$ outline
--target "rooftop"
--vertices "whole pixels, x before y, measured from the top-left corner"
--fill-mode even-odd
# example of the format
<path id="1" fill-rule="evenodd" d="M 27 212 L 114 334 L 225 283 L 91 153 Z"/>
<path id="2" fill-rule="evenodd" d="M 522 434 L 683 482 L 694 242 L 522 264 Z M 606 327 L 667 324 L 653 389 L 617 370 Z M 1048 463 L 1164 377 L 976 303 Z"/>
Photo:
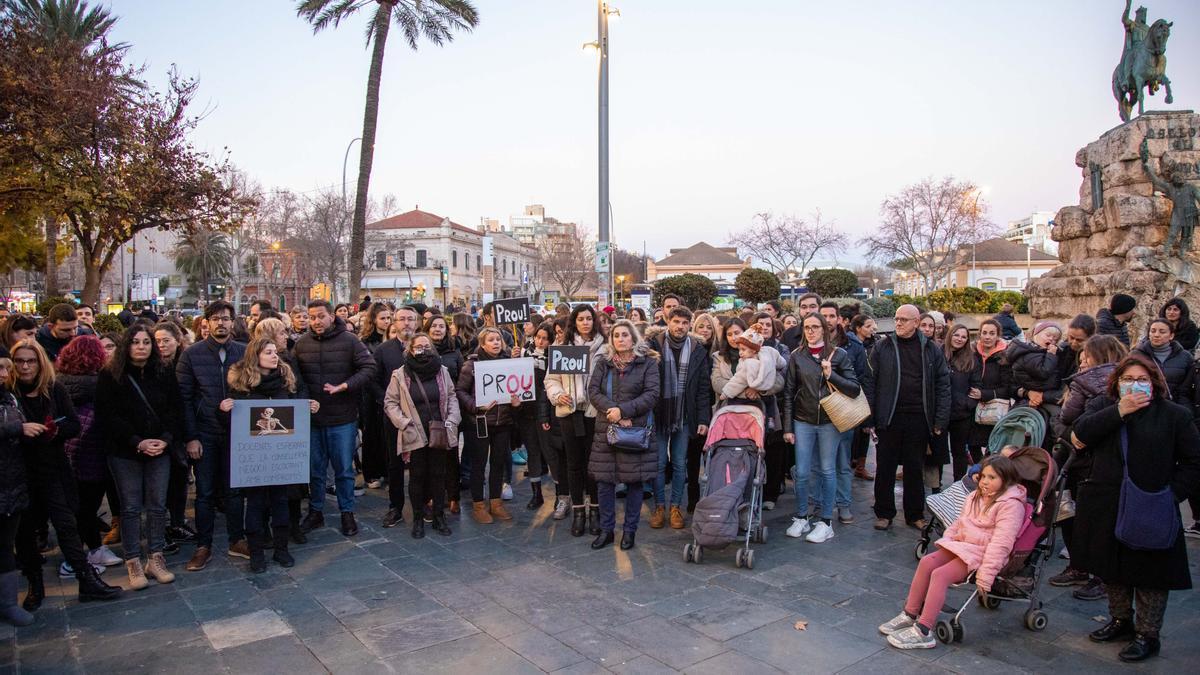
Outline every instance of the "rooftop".
<path id="1" fill-rule="evenodd" d="M 656 266 L 703 266 L 726 265 L 743 265 L 744 261 L 738 257 L 736 247 L 715 247 L 703 241 L 682 249 L 670 249 L 668 256 L 656 262 Z"/>

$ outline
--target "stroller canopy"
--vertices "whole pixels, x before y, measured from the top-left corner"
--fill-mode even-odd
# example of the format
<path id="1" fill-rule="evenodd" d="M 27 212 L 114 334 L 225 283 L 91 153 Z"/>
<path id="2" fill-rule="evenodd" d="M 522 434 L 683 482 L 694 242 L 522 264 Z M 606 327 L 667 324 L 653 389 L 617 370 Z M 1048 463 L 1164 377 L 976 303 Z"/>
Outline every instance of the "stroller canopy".
<path id="1" fill-rule="evenodd" d="M 1047 421 L 1044 413 L 1036 408 L 1026 407 L 1018 407 L 1013 409 L 995 425 L 989 437 L 988 448 L 990 453 L 998 453 L 1006 446 L 1041 446 L 1045 437 L 1047 426 Z"/>

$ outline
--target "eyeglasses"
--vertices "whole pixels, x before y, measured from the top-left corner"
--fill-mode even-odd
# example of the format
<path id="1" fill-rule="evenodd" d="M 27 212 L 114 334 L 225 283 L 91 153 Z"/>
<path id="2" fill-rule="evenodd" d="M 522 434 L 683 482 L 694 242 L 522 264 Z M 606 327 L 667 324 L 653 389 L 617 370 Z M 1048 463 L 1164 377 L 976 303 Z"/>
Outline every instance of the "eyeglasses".
<path id="1" fill-rule="evenodd" d="M 14 358 L 13 361 L 15 365 L 20 366 L 24 366 L 37 365 L 38 361 L 36 358 L 32 359 L 28 359 Z"/>
<path id="2" fill-rule="evenodd" d="M 1151 384 L 1152 380 L 1147 377 L 1136 378 L 1126 377 L 1121 377 L 1118 381 L 1122 384 Z"/>
<path id="3" fill-rule="evenodd" d="M 919 321 L 919 318 L 909 318 L 897 316 L 893 318 L 896 323 L 907 323 L 912 322 Z"/>
<path id="4" fill-rule="evenodd" d="M 819 331 L 823 329 L 822 326 L 816 325 L 803 326 L 805 331 Z"/>

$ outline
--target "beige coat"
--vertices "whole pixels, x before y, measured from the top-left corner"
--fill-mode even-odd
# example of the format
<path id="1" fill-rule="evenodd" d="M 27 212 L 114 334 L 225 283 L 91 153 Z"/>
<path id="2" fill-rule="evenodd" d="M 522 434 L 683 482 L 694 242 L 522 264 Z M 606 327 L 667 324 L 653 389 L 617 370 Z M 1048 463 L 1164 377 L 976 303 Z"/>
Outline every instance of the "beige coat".
<path id="1" fill-rule="evenodd" d="M 384 412 L 398 431 L 397 446 L 397 453 L 406 453 L 426 447 L 428 443 L 427 432 L 420 423 L 417 411 L 407 385 L 407 372 L 402 366 L 394 371 L 386 391 L 384 402 Z M 438 374 L 439 405 L 444 412 L 445 421 L 450 448 L 456 448 L 458 441 L 458 427 L 461 421 L 460 409 L 455 392 L 455 387 L 447 369 L 443 366 Z"/>
<path id="2" fill-rule="evenodd" d="M 589 401 L 588 389 L 589 375 L 552 374 L 548 373 L 545 377 L 545 386 L 547 397 L 554 406 L 555 416 L 560 418 L 567 417 L 577 411 L 583 411 L 586 417 L 594 418 L 597 414 L 596 410 Z M 597 355 L 604 344 L 604 340 L 598 335 L 591 343 L 584 343 L 577 338 L 576 344 L 589 346 L 589 361 L 593 369 Z M 573 403 L 569 405 L 558 405 L 558 398 L 564 393 L 571 396 Z"/>

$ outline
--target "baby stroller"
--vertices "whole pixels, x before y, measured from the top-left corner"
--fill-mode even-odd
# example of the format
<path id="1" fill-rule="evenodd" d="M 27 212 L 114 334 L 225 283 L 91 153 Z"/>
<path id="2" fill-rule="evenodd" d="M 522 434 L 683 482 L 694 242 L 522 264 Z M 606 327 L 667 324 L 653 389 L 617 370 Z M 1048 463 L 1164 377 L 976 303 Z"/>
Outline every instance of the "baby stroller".
<path id="1" fill-rule="evenodd" d="M 931 495 L 925 500 L 931 515 L 922 531 L 914 552 L 918 560 L 924 557 L 929 547 L 959 515 L 966 500 L 976 485 L 973 472 L 969 471 L 964 477 L 937 494 Z M 1046 432 L 1045 416 L 1034 408 L 1020 407 L 1012 410 L 995 425 L 989 437 L 988 454 L 998 454 L 1005 447 L 1041 446 Z"/>
<path id="2" fill-rule="evenodd" d="M 694 540 L 684 546 L 684 561 L 698 564 L 703 561 L 703 549 L 723 549 L 731 543 L 742 541 L 744 545 L 735 552 L 735 566 L 753 569 L 754 553 L 750 546 L 751 542 L 766 543 L 768 534 L 767 528 L 762 522 L 762 486 L 765 481 L 764 415 L 758 406 L 737 404 L 723 406 L 714 413 L 701 459 L 699 478 L 701 496 L 694 512 L 692 529 Z"/>
<path id="3" fill-rule="evenodd" d="M 1006 564 L 997 575 L 990 593 L 985 597 L 978 596 L 974 573 L 958 587 L 968 584 L 972 584 L 972 592 L 949 619 L 940 619 L 935 627 L 935 636 L 946 645 L 963 639 L 961 616 L 976 597 L 981 606 L 990 610 L 997 609 L 1004 602 L 1018 602 L 1026 606 L 1023 618 L 1025 627 L 1032 631 L 1042 631 L 1048 626 L 1048 618 L 1042 607 L 1039 592 L 1055 543 L 1055 532 L 1053 526 L 1057 511 L 1058 497 L 1062 487 L 1062 479 L 1050 454 L 1040 447 L 1026 446 L 1013 451 L 1009 456 L 1018 470 L 1019 481 L 1027 489 L 1026 517 Z"/>

